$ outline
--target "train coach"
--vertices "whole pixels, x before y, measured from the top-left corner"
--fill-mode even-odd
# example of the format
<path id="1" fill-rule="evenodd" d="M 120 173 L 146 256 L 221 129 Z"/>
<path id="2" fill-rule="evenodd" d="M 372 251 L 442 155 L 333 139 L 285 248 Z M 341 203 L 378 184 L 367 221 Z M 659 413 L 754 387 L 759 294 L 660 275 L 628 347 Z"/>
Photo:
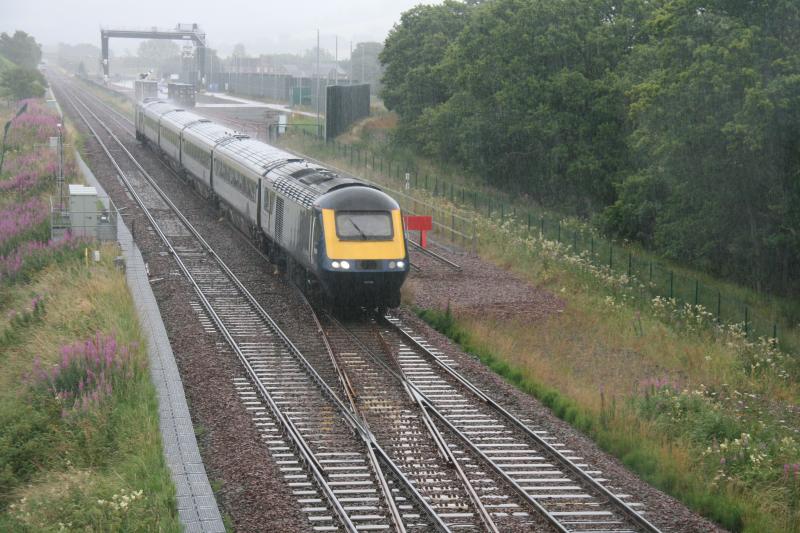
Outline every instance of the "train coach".
<path id="1" fill-rule="evenodd" d="M 301 159 L 288 152 L 240 134 L 160 99 L 138 102 L 135 109 L 136 138 L 156 149 L 176 168 L 182 171 L 199 190 L 226 210 L 235 224 L 250 235 L 273 259 L 284 262 L 295 280 L 316 289 L 334 306 L 346 308 L 364 307 L 375 308 L 397 307 L 400 301 L 400 289 L 409 271 L 408 255 L 400 209 L 396 201 L 378 189 L 362 181 L 341 176 L 323 167 Z"/>

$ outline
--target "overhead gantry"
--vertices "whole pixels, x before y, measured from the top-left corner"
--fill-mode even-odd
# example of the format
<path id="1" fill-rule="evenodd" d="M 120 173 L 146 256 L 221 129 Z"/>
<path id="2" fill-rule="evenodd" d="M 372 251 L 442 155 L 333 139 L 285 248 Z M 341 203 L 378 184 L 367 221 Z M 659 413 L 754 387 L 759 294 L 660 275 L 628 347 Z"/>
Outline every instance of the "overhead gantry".
<path id="1" fill-rule="evenodd" d="M 101 28 L 101 43 L 104 78 L 107 79 L 109 74 L 109 38 L 155 39 L 178 40 L 191 40 L 195 46 L 198 78 L 196 81 L 203 82 L 205 78 L 205 62 L 206 34 L 199 27 L 197 23 L 192 24 L 179 24 L 173 29 L 159 29 L 154 27 L 149 29 L 123 29 Z"/>

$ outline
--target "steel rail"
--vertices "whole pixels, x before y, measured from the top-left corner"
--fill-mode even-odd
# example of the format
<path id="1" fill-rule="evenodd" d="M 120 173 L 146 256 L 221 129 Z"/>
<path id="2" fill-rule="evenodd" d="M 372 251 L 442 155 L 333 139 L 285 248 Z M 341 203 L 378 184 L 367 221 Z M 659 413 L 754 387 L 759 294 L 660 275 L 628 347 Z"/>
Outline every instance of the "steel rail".
<path id="1" fill-rule="evenodd" d="M 654 533 L 660 533 L 659 529 L 618 497 L 601 483 L 585 472 L 571 460 L 533 431 L 519 419 L 494 400 L 481 391 L 466 378 L 456 371 L 452 367 L 423 345 L 399 325 L 400 321 L 397 317 L 384 316 L 381 322 L 399 333 L 402 337 L 419 350 L 423 352 L 452 377 L 486 403 L 543 448 L 548 455 L 578 477 L 592 488 L 611 501 L 624 515 L 646 531 Z"/>
<path id="2" fill-rule="evenodd" d="M 446 532 L 450 531 L 432 507 L 428 504 L 402 472 L 375 440 L 371 433 L 365 429 L 316 371 L 311 364 L 247 289 L 179 210 L 170 199 L 138 162 L 113 132 L 81 101 L 82 104 L 106 130 L 118 144 L 149 183 L 218 265 L 226 275 L 248 301 L 256 312 L 268 325 L 306 370 L 309 375 L 341 413 L 343 418 L 368 446 L 372 445 L 376 453 L 401 482 L 432 521 L 437 530 Z M 109 157 L 113 158 L 86 119 L 73 103 L 73 106 L 103 147 Z M 137 201 L 145 212 L 152 224 L 156 224 L 139 197 Z M 126 177 L 125 182 L 132 195 L 135 193 Z M 122 177 L 124 174 L 115 161 L 112 161 Z M 172 254 L 178 259 L 177 254 L 172 247 L 167 245 Z M 264 390 L 260 380 L 256 379 L 256 383 Z M 290 427 L 294 428 L 293 423 L 287 418 Z M 312 458 L 314 452 L 307 448 Z M 196 290 L 202 290 L 193 282 Z M 244 356 L 239 350 L 236 355 Z M 313 457 L 314 464 L 320 465 Z M 189 276 L 188 271 L 183 272 Z M 163 234 L 159 229 L 159 235 Z"/>
<path id="3" fill-rule="evenodd" d="M 123 170 L 83 113 L 78 109 L 72 97 L 67 94 L 68 99 L 116 169 L 131 195 L 139 205 L 152 226 L 175 260 L 192 286 L 201 302 L 223 336 L 237 355 L 264 399 L 267 401 L 277 418 L 284 426 L 323 491 L 329 499 L 338 517 L 348 531 L 357 532 L 355 525 L 350 521 L 349 517 L 336 497 L 321 472 L 321 467 L 302 436 L 293 423 L 278 407 L 270 394 L 256 376 L 254 370 L 225 325 L 210 303 L 185 264 L 164 233 L 155 219 L 146 207 L 143 200 L 133 187 Z M 102 126 L 102 121 L 79 99 L 78 100 Z M 114 139 L 119 142 L 114 134 L 107 130 Z"/>
<path id="4" fill-rule="evenodd" d="M 361 421 L 365 428 L 369 431 L 369 425 L 366 419 L 356 404 L 355 393 L 348 375 L 340 366 L 319 320 L 305 295 L 297 288 L 297 293 L 307 308 L 311 309 L 311 315 L 315 323 L 317 330 L 322 338 L 326 350 L 353 412 Z M 369 458 L 385 496 L 393 520 L 400 533 L 407 533 L 402 520 L 402 516 L 392 495 L 391 490 L 379 465 L 378 460 L 370 443 L 368 446 Z"/>
<path id="5" fill-rule="evenodd" d="M 420 397 L 409 388 L 407 382 L 400 380 L 403 386 L 412 401 L 420 406 L 424 424 L 430 433 L 440 455 L 453 466 L 457 474 L 484 524 L 491 533 L 500 533 L 488 511 L 480 500 L 472 484 L 467 477 L 463 469 L 437 429 L 431 422 L 420 401 Z M 316 311 L 304 297 L 326 347 L 329 351 L 331 358 L 335 358 L 333 351 L 324 329 L 321 325 Z M 349 332 L 344 326 L 330 314 L 325 313 L 329 320 L 343 330 Z M 348 383 L 350 379 L 345 376 Z"/>
<path id="6" fill-rule="evenodd" d="M 439 254 L 421 246 L 421 245 L 410 239 L 406 240 L 416 249 L 425 254 L 449 266 L 458 272 L 462 272 L 462 267 Z"/>
<path id="7" fill-rule="evenodd" d="M 357 527 L 352 522 L 322 473 L 321 466 L 294 424 L 279 408 L 270 394 L 263 385 L 233 337 L 178 254 L 141 198 L 112 154 L 83 113 L 79 110 L 71 96 L 65 93 L 71 104 L 92 134 L 116 169 L 131 195 L 140 207 L 152 226 L 175 260 L 195 291 L 202 304 L 227 342 L 237 355 L 257 389 L 273 410 L 277 419 L 281 422 L 303 458 L 345 529 L 351 533 L 358 533 Z M 98 122 L 105 127 L 102 122 L 78 97 L 77 99 Z M 123 149 L 135 163 L 132 155 L 120 144 Z M 113 133 L 107 130 L 118 143 L 119 141 Z"/>
<path id="8" fill-rule="evenodd" d="M 567 529 L 538 502 L 529 495 L 522 487 L 472 443 L 469 438 L 451 424 L 435 407 L 426 394 L 413 383 L 409 381 L 399 372 L 392 368 L 359 339 L 355 334 L 330 314 L 325 314 L 329 319 L 340 326 L 370 357 L 388 372 L 392 376 L 414 392 L 424 404 L 426 409 L 432 413 L 450 429 L 486 462 L 506 481 L 510 484 L 521 498 L 532 506 L 537 512 L 543 516 L 562 533 L 569 533 Z"/>

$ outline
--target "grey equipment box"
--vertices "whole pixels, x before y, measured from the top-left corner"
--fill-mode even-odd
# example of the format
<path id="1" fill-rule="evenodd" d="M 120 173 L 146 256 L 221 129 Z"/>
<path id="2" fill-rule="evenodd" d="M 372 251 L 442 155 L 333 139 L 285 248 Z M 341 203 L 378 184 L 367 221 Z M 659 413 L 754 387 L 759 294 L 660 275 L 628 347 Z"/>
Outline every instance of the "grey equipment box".
<path id="1" fill-rule="evenodd" d="M 98 218 L 98 196 L 95 188 L 76 184 L 69 184 L 69 211 L 71 232 L 74 236 L 96 238 Z"/>

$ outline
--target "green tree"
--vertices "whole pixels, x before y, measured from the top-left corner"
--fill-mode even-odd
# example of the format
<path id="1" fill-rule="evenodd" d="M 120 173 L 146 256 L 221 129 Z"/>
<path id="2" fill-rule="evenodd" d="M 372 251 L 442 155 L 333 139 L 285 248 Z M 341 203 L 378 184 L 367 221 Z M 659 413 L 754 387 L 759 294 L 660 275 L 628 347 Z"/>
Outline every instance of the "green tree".
<path id="1" fill-rule="evenodd" d="M 441 5 L 419 5 L 403 13 L 400 23 L 391 30 L 385 42 L 385 46 L 379 57 L 385 68 L 383 79 L 384 88 L 381 94 L 387 108 L 396 111 L 400 117 L 402 134 L 411 139 L 418 139 L 420 134 L 417 120 L 425 110 L 447 101 L 453 92 L 452 84 L 440 65 L 447 49 L 467 23 L 469 8 L 464 3 L 447 0 Z"/>
<path id="2" fill-rule="evenodd" d="M 625 99 L 615 69 L 639 36 L 641 23 L 646 13 L 646 2 L 630 2 L 613 5 L 597 0 L 536 1 L 532 0 L 497 0 L 478 7 L 439 67 L 451 79 L 455 92 L 445 104 L 424 111 L 420 136 L 429 152 L 463 163 L 499 187 L 530 193 L 541 203 L 560 206 L 587 215 L 614 200 L 614 184 L 626 170 L 627 152 L 625 141 Z"/>
<path id="3" fill-rule="evenodd" d="M 630 85 L 629 121 L 632 131 L 630 141 L 634 170 L 619 186 L 619 198 L 606 212 L 607 228 L 626 236 L 638 239 L 674 258 L 762 287 L 786 291 L 797 279 L 800 244 L 797 231 L 800 169 L 800 53 L 796 28 L 800 27 L 800 11 L 794 2 L 704 2 L 673 0 L 656 11 L 648 24 L 649 42 L 636 47 L 625 69 Z"/>
<path id="4" fill-rule="evenodd" d="M 40 46 L 33 37 L 22 31 L 16 30 L 12 37 L 5 33 L 0 34 L 0 53 L 8 59 L 21 67 L 36 68 L 41 60 L 41 50 Z"/>
<path id="5" fill-rule="evenodd" d="M 6 96 L 16 100 L 33 97 L 43 97 L 45 91 L 46 83 L 41 73 L 35 69 L 20 67 L 17 66 L 6 70 L 0 73 L 0 88 L 4 94 Z"/>

